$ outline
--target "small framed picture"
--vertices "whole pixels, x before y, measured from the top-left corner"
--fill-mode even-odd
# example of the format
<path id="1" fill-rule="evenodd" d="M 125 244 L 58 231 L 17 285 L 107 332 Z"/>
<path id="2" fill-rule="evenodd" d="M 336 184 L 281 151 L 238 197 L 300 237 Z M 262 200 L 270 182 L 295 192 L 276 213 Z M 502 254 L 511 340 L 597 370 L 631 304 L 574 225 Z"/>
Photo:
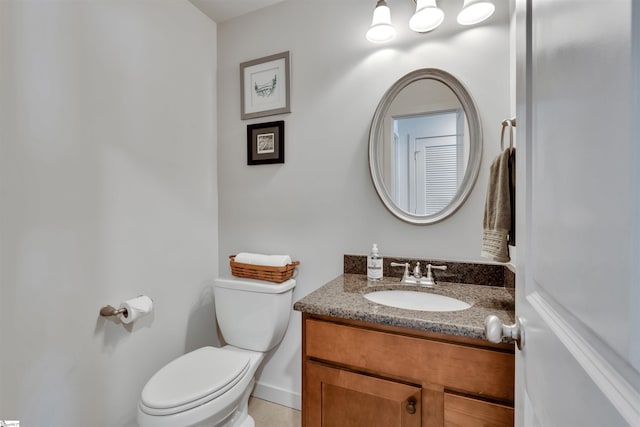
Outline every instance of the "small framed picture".
<path id="1" fill-rule="evenodd" d="M 289 51 L 241 63 L 240 68 L 241 90 L 241 120 L 286 113 L 290 113 L 289 76 Z"/>
<path id="2" fill-rule="evenodd" d="M 247 125 L 247 164 L 250 165 L 284 163 L 284 121 L 278 121 L 274 122 Z"/>

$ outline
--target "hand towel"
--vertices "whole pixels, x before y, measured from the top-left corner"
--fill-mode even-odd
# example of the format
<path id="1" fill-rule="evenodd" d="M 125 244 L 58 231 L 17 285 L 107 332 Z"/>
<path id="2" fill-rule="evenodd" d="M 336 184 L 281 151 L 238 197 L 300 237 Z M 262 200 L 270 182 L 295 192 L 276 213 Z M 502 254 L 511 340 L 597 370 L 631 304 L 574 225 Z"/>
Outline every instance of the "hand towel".
<path id="1" fill-rule="evenodd" d="M 508 243 L 512 246 L 516 246 L 516 149 L 512 147 L 510 151 L 509 164 L 509 187 L 510 193 L 511 215 L 511 225 L 508 236 L 509 236 Z"/>
<path id="2" fill-rule="evenodd" d="M 267 255 L 241 252 L 236 255 L 234 261 L 240 263 L 258 265 L 265 266 L 280 267 L 285 266 L 291 263 L 291 257 L 288 255 Z"/>
<path id="3" fill-rule="evenodd" d="M 491 166 L 486 198 L 483 226 L 483 238 L 481 255 L 494 261 L 502 262 L 506 262 L 510 261 L 508 246 L 508 237 L 512 224 L 511 209 L 512 205 L 510 189 L 510 170 L 509 166 L 512 148 L 507 148 L 495 159 Z"/>

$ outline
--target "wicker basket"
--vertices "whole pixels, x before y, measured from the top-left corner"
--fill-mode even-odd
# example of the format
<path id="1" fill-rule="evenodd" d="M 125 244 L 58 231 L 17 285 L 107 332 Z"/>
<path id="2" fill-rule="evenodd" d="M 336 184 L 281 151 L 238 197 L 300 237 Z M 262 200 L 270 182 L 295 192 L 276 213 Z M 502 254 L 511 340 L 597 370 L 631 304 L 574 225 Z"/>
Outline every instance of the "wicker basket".
<path id="1" fill-rule="evenodd" d="M 232 275 L 237 277 L 255 279 L 273 282 L 277 283 L 281 283 L 293 277 L 295 271 L 295 267 L 299 265 L 301 261 L 296 261 L 281 267 L 256 265 L 252 264 L 247 264 L 235 262 L 235 255 L 229 256 Z"/>

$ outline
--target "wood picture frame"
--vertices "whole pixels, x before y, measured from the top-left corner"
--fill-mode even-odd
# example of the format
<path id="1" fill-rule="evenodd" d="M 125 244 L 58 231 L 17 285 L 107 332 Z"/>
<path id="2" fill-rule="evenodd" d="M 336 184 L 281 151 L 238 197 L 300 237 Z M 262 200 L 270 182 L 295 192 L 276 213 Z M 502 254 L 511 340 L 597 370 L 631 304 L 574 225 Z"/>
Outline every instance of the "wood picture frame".
<path id="1" fill-rule="evenodd" d="M 240 64 L 241 98 L 241 120 L 280 114 L 290 112 L 290 96 L 289 92 L 290 82 L 290 70 L 289 51 L 276 54 L 245 62 Z"/>

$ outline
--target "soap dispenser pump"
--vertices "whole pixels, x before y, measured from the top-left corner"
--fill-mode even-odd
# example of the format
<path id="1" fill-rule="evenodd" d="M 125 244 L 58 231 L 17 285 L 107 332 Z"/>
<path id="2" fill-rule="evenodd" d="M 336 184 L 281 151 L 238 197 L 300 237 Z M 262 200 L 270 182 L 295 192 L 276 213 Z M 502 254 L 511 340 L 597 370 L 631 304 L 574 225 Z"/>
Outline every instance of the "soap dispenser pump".
<path id="1" fill-rule="evenodd" d="M 367 277 L 369 281 L 383 281 L 383 257 L 379 253 L 378 249 L 377 244 L 374 243 L 372 247 L 371 252 L 367 258 Z"/>

